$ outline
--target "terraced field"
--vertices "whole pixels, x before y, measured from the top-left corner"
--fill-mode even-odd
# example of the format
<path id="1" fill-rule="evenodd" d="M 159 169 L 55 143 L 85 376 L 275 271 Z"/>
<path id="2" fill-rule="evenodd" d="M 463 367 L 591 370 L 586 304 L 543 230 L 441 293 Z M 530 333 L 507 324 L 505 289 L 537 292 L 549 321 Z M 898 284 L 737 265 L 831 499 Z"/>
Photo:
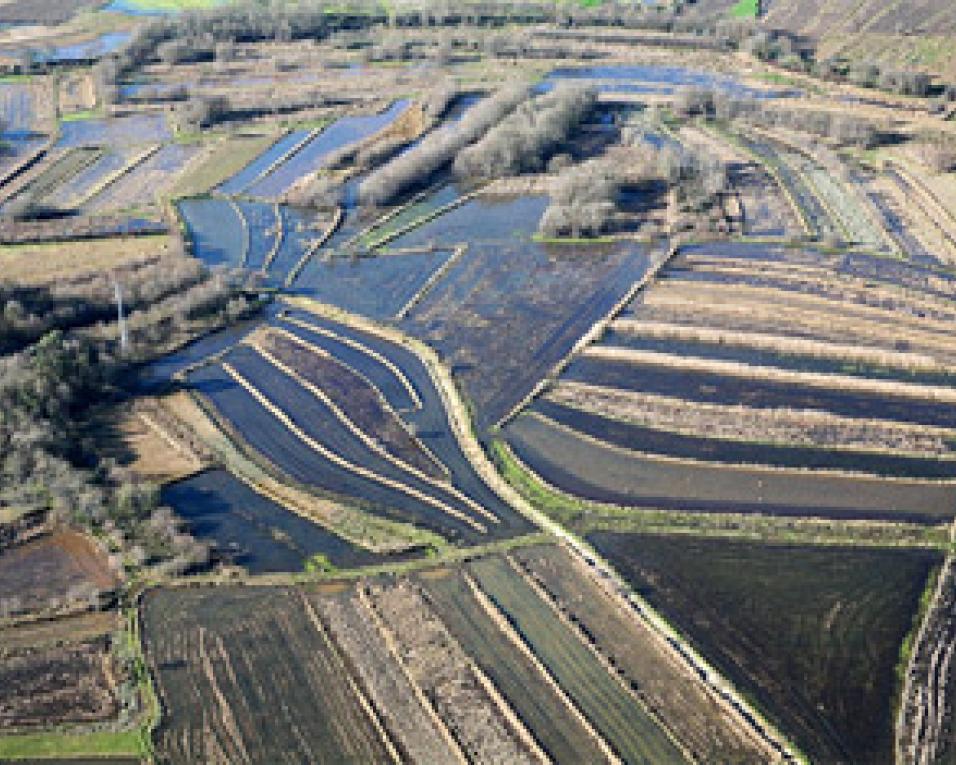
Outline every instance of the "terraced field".
<path id="1" fill-rule="evenodd" d="M 948 327 L 954 316 L 952 276 L 932 267 L 864 254 L 839 254 L 757 245 L 716 244 L 687 247 L 671 260 L 656 282 L 623 311 L 602 339 L 584 350 L 550 391 L 504 429 L 515 454 L 550 484 L 576 495 L 617 504 L 741 510 L 762 506 L 766 511 L 789 514 L 908 518 L 917 521 L 951 516 L 956 487 L 952 446 L 956 423 L 952 415 L 954 346 Z"/>

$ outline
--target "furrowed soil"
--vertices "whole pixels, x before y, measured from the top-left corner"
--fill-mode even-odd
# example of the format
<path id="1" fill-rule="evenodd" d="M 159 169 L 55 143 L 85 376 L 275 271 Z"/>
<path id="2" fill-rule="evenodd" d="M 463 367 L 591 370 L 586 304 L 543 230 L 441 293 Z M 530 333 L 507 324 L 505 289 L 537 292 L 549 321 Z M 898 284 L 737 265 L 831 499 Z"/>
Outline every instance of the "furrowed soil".
<path id="1" fill-rule="evenodd" d="M 668 538 L 597 532 L 588 535 L 588 540 L 723 673 L 757 701 L 762 711 L 790 734 L 812 761 L 832 763 L 891 763 L 894 697 L 896 690 L 895 670 L 904 638 L 912 628 L 920 597 L 942 556 L 935 551 L 793 547 L 720 540 Z"/>

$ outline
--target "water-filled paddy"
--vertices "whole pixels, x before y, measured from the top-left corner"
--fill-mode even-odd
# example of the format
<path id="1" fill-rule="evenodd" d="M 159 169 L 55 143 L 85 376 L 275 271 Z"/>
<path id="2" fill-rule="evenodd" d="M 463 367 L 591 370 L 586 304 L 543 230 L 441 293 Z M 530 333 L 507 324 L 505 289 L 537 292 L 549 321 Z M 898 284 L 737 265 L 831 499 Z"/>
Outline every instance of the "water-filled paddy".
<path id="1" fill-rule="evenodd" d="M 755 88 L 746 86 L 737 79 L 724 75 L 678 67 L 650 65 L 613 65 L 607 66 L 565 67 L 556 69 L 549 73 L 540 87 L 541 91 L 549 89 L 562 80 L 582 81 L 594 84 L 601 93 L 655 94 L 671 94 L 683 87 L 695 87 L 719 90 L 734 97 L 762 99 L 786 97 L 800 94 L 796 91 L 788 90 Z"/>
<path id="2" fill-rule="evenodd" d="M 645 246 L 628 243 L 607 245 L 545 245 L 530 238 L 548 201 L 543 197 L 530 196 L 504 199 L 476 198 L 403 236 L 389 246 L 397 248 L 469 242 L 467 249 L 414 309 L 402 326 L 445 356 L 476 410 L 476 423 L 482 432 L 507 415 L 572 347 L 597 319 L 602 318 L 645 273 L 652 263 Z"/>
<path id="3" fill-rule="evenodd" d="M 791 354 L 759 349 L 723 342 L 708 343 L 654 338 L 628 332 L 611 330 L 605 334 L 599 344 L 604 346 L 619 347 L 678 355 L 684 357 L 711 359 L 804 372 L 837 374 L 868 379 L 880 379 L 922 383 L 933 385 L 956 385 L 956 375 L 945 372 L 925 372 L 887 366 L 879 366 L 834 358 L 823 358 L 816 356 Z"/>
<path id="4" fill-rule="evenodd" d="M 269 198 L 278 197 L 287 191 L 302 177 L 321 168 L 327 156 L 341 148 L 357 142 L 386 127 L 405 111 L 409 102 L 401 99 L 379 114 L 347 117 L 343 117 L 330 125 L 296 152 L 287 160 L 245 190 L 252 196 Z"/>
<path id="5" fill-rule="evenodd" d="M 758 512 L 785 515 L 808 515 L 842 518 L 897 518 L 931 522 L 952 517 L 956 506 L 956 485 L 843 476 L 830 474 L 693 463 L 633 453 L 578 434 L 535 415 L 523 414 L 505 426 L 504 435 L 516 455 L 535 473 L 559 489 L 582 498 L 622 505 L 722 512 Z"/>
<path id="6" fill-rule="evenodd" d="M 336 568 L 351 568 L 383 561 L 385 557 L 356 547 L 321 527 L 255 492 L 243 483 L 223 470 L 211 470 L 164 488 L 162 498 L 188 525 L 191 534 L 196 538 L 213 544 L 222 557 L 254 574 L 277 572 L 301 572 L 313 555 L 322 555 Z"/>
<path id="7" fill-rule="evenodd" d="M 140 144 L 159 143 L 171 140 L 172 136 L 164 114 L 139 114 L 130 116 L 112 118 L 108 120 L 98 119 L 76 120 L 61 123 L 59 147 L 90 146 L 119 147 Z"/>
<path id="8" fill-rule="evenodd" d="M 309 130 L 290 131 L 278 140 L 267 150 L 261 154 L 243 169 L 219 186 L 217 190 L 224 194 L 239 194 L 244 192 L 276 163 L 308 138 Z"/>
<path id="9" fill-rule="evenodd" d="M 429 252 L 399 254 L 371 257 L 354 257 L 334 256 L 325 260 L 316 256 L 295 283 L 295 292 L 378 320 L 391 320 L 425 286 L 429 279 L 453 254 L 447 250 L 436 250 Z"/>
<path id="10" fill-rule="evenodd" d="M 783 408 L 825 411 L 849 417 L 860 417 L 956 428 L 956 413 L 951 405 L 907 398 L 805 386 L 789 382 L 777 382 L 632 363 L 584 357 L 573 361 L 565 373 L 565 379 L 612 387 L 680 397 L 688 400 L 720 404 L 740 404 L 757 408 Z"/>
<path id="11" fill-rule="evenodd" d="M 246 246 L 246 235 L 242 222 L 232 205 L 224 200 L 210 198 L 187 199 L 179 204 L 179 210 L 185 222 L 188 234 L 192 243 L 194 255 L 209 266 L 240 266 Z"/>
<path id="12" fill-rule="evenodd" d="M 733 464 L 764 465 L 776 467 L 846 471 L 880 475 L 922 478 L 956 479 L 956 461 L 911 457 L 834 449 L 765 444 L 668 432 L 594 414 L 547 401 L 538 401 L 530 409 L 583 434 L 612 445 L 635 451 L 697 460 Z"/>

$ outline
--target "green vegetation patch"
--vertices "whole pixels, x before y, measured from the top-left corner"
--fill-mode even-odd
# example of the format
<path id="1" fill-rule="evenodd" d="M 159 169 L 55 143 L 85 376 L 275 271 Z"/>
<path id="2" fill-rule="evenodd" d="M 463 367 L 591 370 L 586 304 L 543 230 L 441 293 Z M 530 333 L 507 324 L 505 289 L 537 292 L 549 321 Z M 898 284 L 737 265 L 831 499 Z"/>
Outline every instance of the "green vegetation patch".
<path id="1" fill-rule="evenodd" d="M 125 757 L 140 758 L 148 753 L 145 736 L 140 729 L 116 732 L 104 731 L 89 733 L 67 733 L 51 732 L 6 736 L 0 737 L 0 759 L 29 759 L 71 756 L 82 757 Z"/>
<path id="2" fill-rule="evenodd" d="M 760 0 L 739 0 L 730 10 L 731 15 L 736 18 L 758 18 L 760 14 Z"/>
<path id="3" fill-rule="evenodd" d="M 893 712 L 899 687 L 896 671 L 904 645 L 916 622 L 922 594 L 932 584 L 943 556 L 937 551 L 817 547 L 595 532 L 587 539 L 726 676 L 757 704 L 815 762 L 865 762 L 874 765 L 893 762 Z"/>

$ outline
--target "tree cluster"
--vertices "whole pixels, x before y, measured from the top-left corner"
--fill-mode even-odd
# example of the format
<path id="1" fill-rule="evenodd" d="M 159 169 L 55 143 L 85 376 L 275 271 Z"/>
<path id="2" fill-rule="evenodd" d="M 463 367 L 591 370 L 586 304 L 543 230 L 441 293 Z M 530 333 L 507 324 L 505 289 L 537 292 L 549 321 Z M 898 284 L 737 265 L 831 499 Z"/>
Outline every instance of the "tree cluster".
<path id="1" fill-rule="evenodd" d="M 539 230 L 542 235 L 552 238 L 563 236 L 578 238 L 585 236 L 598 236 L 605 232 L 617 209 L 617 200 L 621 186 L 619 170 L 608 159 L 597 159 L 578 165 L 570 166 L 561 173 L 551 188 L 550 202 L 539 223 Z"/>
<path id="2" fill-rule="evenodd" d="M 545 167 L 547 161 L 569 138 L 592 109 L 596 101 L 596 92 L 591 88 L 574 83 L 560 83 L 550 92 L 525 102 L 486 133 L 482 139 L 460 152 L 454 163 L 454 172 L 457 177 L 470 180 L 498 178 L 530 171 L 539 171 Z"/>
<path id="3" fill-rule="evenodd" d="M 221 326 L 251 310 L 236 276 L 222 271 L 210 272 L 197 262 L 179 255 L 145 260 L 108 275 L 95 275 L 42 288 L 0 284 L 0 347 L 7 355 L 0 357 L 0 506 L 91 530 L 108 539 L 112 548 L 138 565 L 158 563 L 170 570 L 183 570 L 205 560 L 206 549 L 181 531 L 160 506 L 155 489 L 133 482 L 108 461 L 98 461 L 82 427 L 91 407 L 118 397 L 133 364 L 149 361 L 205 331 Z M 129 346 L 123 351 L 117 341 L 114 278 L 122 287 L 128 310 Z"/>
<path id="4" fill-rule="evenodd" d="M 415 147 L 393 159 L 370 174 L 362 183 L 359 190 L 360 202 L 365 205 L 382 205 L 415 188 L 425 185 L 434 174 L 452 162 L 462 149 L 477 140 L 520 104 L 528 99 L 530 86 L 523 84 L 512 84 L 505 87 L 471 107 L 457 123 L 448 125 L 425 136 Z"/>

